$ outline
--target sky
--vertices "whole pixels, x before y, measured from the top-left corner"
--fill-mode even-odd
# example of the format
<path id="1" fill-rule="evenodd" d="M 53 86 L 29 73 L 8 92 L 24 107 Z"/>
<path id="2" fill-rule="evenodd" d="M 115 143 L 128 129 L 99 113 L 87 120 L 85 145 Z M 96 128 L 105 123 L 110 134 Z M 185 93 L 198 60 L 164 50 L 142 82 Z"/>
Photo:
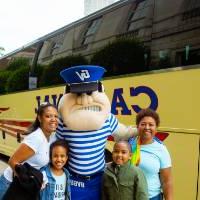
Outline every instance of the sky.
<path id="1" fill-rule="evenodd" d="M 2 52 L 4 55 L 13 51 L 33 41 L 38 38 L 43 36 L 64 26 L 83 17 L 84 9 L 84 0 L 21 0 L 1 0 L 0 7 L 0 47 L 2 47 L 6 50 Z"/>

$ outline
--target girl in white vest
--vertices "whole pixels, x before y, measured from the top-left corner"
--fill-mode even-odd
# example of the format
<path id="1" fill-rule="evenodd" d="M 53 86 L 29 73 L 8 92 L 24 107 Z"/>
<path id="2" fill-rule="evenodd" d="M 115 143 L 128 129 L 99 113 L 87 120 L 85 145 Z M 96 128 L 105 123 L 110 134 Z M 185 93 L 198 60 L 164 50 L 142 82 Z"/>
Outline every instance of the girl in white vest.
<path id="1" fill-rule="evenodd" d="M 67 169 L 64 168 L 65 165 L 68 159 L 68 154 L 69 150 L 67 142 L 64 140 L 58 140 L 54 142 L 53 142 L 50 147 L 50 161 L 49 165 L 46 166 L 41 169 L 45 181 L 44 186 L 40 193 L 40 200 L 71 200 L 70 179 L 70 175 Z"/>

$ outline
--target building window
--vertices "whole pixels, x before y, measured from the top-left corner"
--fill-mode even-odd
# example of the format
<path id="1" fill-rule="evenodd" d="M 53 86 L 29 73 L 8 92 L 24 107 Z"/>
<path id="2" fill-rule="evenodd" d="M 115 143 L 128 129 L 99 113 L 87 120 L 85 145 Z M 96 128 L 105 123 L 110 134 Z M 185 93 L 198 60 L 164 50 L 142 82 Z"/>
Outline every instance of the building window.
<path id="1" fill-rule="evenodd" d="M 188 56 L 186 56 L 186 52 L 185 50 L 181 52 L 177 52 L 176 55 L 176 64 L 179 65 L 183 66 L 190 65 L 200 64 L 200 49 L 194 49 L 196 50 L 191 50 L 188 52 Z"/>
<path id="2" fill-rule="evenodd" d="M 145 18 L 145 17 L 146 1 L 142 0 L 140 1 L 138 1 L 137 4 L 134 9 L 131 13 L 128 19 L 127 27 L 127 31 L 132 31 L 138 29 L 138 21 L 139 21 Z"/>
<path id="3" fill-rule="evenodd" d="M 172 66 L 170 56 L 170 51 L 168 50 L 160 50 L 158 54 L 159 58 L 159 62 L 158 64 L 160 69 L 164 68 L 168 68 Z"/>
<path id="4" fill-rule="evenodd" d="M 82 43 L 82 45 L 84 45 L 90 43 L 92 41 L 93 37 L 100 25 L 101 21 L 102 18 L 98 18 L 94 20 L 93 20 L 88 27 L 88 28 L 85 33 L 84 36 Z"/>
<path id="5" fill-rule="evenodd" d="M 182 15 L 182 20 L 186 20 L 191 19 L 196 17 L 200 17 L 200 7 L 193 9 L 189 11 L 184 12 Z"/>
<path id="6" fill-rule="evenodd" d="M 133 23 L 133 19 L 135 11 L 131 13 L 129 17 L 128 22 L 127 31 L 130 31 L 132 29 Z"/>
<path id="7" fill-rule="evenodd" d="M 50 50 L 50 55 L 52 55 L 58 52 L 61 47 L 62 47 L 65 35 L 64 33 L 62 34 L 61 34 L 57 36 L 56 37 L 51 39 L 50 41 L 51 45 Z"/>

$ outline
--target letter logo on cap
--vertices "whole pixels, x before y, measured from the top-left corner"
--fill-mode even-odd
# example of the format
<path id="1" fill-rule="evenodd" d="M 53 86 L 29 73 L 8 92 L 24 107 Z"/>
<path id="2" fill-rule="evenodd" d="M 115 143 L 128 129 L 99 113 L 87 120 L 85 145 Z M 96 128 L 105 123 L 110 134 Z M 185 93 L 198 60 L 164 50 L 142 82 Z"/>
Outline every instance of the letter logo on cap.
<path id="1" fill-rule="evenodd" d="M 84 79 L 90 78 L 90 75 L 88 70 L 81 70 L 81 72 L 80 73 L 76 71 L 75 73 L 78 75 L 82 82 L 83 80 L 84 82 Z"/>

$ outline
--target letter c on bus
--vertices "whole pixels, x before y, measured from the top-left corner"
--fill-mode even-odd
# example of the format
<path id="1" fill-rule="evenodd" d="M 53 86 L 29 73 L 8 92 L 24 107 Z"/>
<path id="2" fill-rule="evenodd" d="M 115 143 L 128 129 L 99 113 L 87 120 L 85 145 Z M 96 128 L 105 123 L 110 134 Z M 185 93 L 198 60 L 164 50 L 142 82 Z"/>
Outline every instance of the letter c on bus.
<path id="1" fill-rule="evenodd" d="M 155 92 L 150 88 L 146 86 L 141 86 L 134 88 L 135 87 L 131 87 L 130 90 L 130 95 L 133 96 L 137 96 L 142 93 L 143 93 L 149 96 L 150 100 L 151 104 L 150 102 L 149 108 L 154 109 L 152 110 L 156 110 L 158 106 L 158 98 Z M 137 113 L 142 109 L 140 106 L 136 105 L 131 105 L 134 111 Z"/>

